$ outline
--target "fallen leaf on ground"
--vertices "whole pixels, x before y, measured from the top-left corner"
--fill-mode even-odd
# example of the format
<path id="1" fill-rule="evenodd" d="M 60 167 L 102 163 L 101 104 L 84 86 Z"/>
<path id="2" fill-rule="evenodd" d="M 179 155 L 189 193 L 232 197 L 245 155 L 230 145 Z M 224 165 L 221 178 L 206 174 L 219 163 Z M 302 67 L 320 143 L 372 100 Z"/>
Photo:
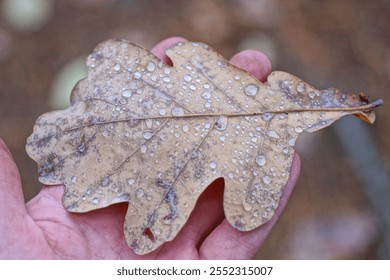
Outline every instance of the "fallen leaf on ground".
<path id="1" fill-rule="evenodd" d="M 109 40 L 98 45 L 87 60 L 89 76 L 77 84 L 71 95 L 72 106 L 65 110 L 46 113 L 37 120 L 33 134 L 27 139 L 27 153 L 39 164 L 39 181 L 46 185 L 62 184 L 66 186 L 63 202 L 65 209 L 74 212 L 85 212 L 122 202 L 129 202 L 124 231 L 128 244 L 137 254 L 145 254 L 175 237 L 188 218 L 199 196 L 211 182 L 220 177 L 225 178 L 224 209 L 227 220 L 240 231 L 248 231 L 266 222 L 273 216 L 289 174 L 297 136 L 304 131 L 313 132 L 329 125 L 343 116 L 353 114 L 372 124 L 375 118 L 372 109 L 382 104 L 381 99 L 369 104 L 366 97 L 346 94 L 336 89 L 318 90 L 296 77 L 284 72 L 272 72 L 264 84 L 246 72 L 231 64 L 207 45 L 201 43 L 181 42 L 166 51 L 174 66 L 167 65 L 143 48 L 123 40 Z"/>

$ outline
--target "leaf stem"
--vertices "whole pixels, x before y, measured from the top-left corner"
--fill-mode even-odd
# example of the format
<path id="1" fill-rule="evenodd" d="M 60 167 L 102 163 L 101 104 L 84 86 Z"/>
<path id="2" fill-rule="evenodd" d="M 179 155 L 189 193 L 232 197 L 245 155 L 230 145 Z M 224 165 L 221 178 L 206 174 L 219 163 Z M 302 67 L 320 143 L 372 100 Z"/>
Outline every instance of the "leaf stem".
<path id="1" fill-rule="evenodd" d="M 377 99 L 371 103 L 364 105 L 356 107 L 348 107 L 344 108 L 340 107 L 326 108 L 304 108 L 277 110 L 271 110 L 260 112 L 247 112 L 243 113 L 221 114 L 208 113 L 196 114 L 188 114 L 180 116 L 153 116 L 141 118 L 137 118 L 136 120 L 154 119 L 175 118 L 181 118 L 204 117 L 219 117 L 222 115 L 229 117 L 253 116 L 266 114 L 267 113 L 271 113 L 275 114 L 282 113 L 308 112 L 338 112 L 342 111 L 347 112 L 357 112 L 361 111 L 367 113 L 371 111 L 375 108 L 383 105 L 383 99 Z"/>

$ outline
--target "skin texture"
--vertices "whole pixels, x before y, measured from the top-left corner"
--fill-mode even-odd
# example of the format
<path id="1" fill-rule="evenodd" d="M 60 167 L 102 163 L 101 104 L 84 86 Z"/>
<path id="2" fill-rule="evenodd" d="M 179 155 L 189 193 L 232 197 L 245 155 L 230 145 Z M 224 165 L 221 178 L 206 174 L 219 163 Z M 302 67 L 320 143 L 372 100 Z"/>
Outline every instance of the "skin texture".
<path id="1" fill-rule="evenodd" d="M 223 191 L 223 180 L 219 179 L 213 182 L 200 197 L 193 212 L 185 225 L 174 240 L 166 243 L 151 253 L 143 256 L 138 256 L 128 247 L 123 234 L 123 225 L 127 207 L 126 203 L 112 205 L 106 208 L 80 214 L 67 212 L 62 205 L 63 185 L 49 186 L 44 186 L 38 195 L 26 204 L 24 202 L 19 172 L 10 152 L 4 142 L 0 140 L 0 259 L 249 259 L 254 257 L 277 221 L 289 198 L 300 172 L 300 163 L 299 156 L 295 153 L 291 170 L 291 174 L 283 192 L 280 203 L 274 216 L 269 222 L 252 231 L 246 232 L 239 232 L 230 225 L 224 217 L 222 205 Z M 247 50 L 233 56 L 231 62 L 237 66 L 249 72 L 261 81 L 265 81 L 272 68 L 271 62 L 265 55 L 257 51 Z M 165 40 L 156 45 L 152 50 L 154 54 L 166 62 L 171 63 L 165 54 L 165 49 L 174 44 L 185 39 L 178 37 L 173 37 Z"/>

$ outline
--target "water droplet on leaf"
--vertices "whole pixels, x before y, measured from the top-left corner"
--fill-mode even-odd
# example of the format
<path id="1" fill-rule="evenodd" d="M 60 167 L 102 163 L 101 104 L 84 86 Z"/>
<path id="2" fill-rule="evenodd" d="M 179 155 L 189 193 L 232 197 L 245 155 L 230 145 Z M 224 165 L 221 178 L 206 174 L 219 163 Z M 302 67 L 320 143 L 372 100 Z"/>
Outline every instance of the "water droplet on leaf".
<path id="1" fill-rule="evenodd" d="M 222 131 L 226 129 L 228 125 L 228 117 L 223 115 L 221 116 L 220 117 L 216 123 L 216 126 L 217 130 Z"/>
<path id="2" fill-rule="evenodd" d="M 217 162 L 213 161 L 211 161 L 209 165 L 211 169 L 216 169 L 217 165 Z"/>
<path id="3" fill-rule="evenodd" d="M 245 86 L 245 94 L 249 96 L 254 96 L 258 93 L 259 87 L 255 84 L 247 84 L 249 85 Z"/>
<path id="4" fill-rule="evenodd" d="M 122 94 L 123 97 L 131 97 L 132 96 L 132 92 L 129 90 L 127 89 L 123 91 Z"/>
<path id="5" fill-rule="evenodd" d="M 183 109 L 179 107 L 176 107 L 172 109 L 171 112 L 173 116 L 183 116 L 185 113 Z"/>
<path id="6" fill-rule="evenodd" d="M 147 140 L 151 138 L 153 135 L 154 134 L 150 131 L 147 131 L 143 133 L 143 138 Z"/>
<path id="7" fill-rule="evenodd" d="M 270 184 L 271 182 L 271 178 L 267 175 L 265 175 L 262 179 L 265 184 Z"/>
<path id="8" fill-rule="evenodd" d="M 156 66 L 155 65 L 153 62 L 149 62 L 147 66 L 147 70 L 150 72 L 153 72 L 154 71 Z"/>
<path id="9" fill-rule="evenodd" d="M 139 198 L 144 196 L 144 194 L 145 194 L 143 189 L 142 188 L 138 188 L 135 193 L 135 195 Z"/>
<path id="10" fill-rule="evenodd" d="M 114 69 L 114 70 L 118 72 L 119 70 L 120 72 L 121 66 L 120 64 L 119 64 L 115 64 Z"/>
<path id="11" fill-rule="evenodd" d="M 202 94 L 202 98 L 207 100 L 211 98 L 211 94 L 209 92 L 205 92 Z"/>
<path id="12" fill-rule="evenodd" d="M 272 138 L 279 139 L 280 137 L 279 135 L 276 131 L 270 130 L 268 132 L 267 130 L 267 134 L 266 132 L 267 136 L 268 136 Z"/>
<path id="13" fill-rule="evenodd" d="M 259 155 L 258 157 L 257 155 L 255 162 L 256 160 L 257 165 L 262 166 L 264 166 L 266 163 L 266 157 L 263 155 Z"/>

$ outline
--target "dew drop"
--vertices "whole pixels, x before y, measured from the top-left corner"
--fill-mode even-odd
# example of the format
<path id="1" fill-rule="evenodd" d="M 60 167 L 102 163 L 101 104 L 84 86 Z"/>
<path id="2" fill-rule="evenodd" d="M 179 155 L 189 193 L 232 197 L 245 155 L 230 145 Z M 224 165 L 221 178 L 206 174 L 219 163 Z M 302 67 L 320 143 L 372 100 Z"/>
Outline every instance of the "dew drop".
<path id="1" fill-rule="evenodd" d="M 189 130 L 189 126 L 188 125 L 184 125 L 182 128 L 183 132 L 188 132 Z"/>
<path id="2" fill-rule="evenodd" d="M 212 126 L 211 125 L 209 122 L 206 122 L 204 125 L 205 128 L 208 129 Z"/>
<path id="3" fill-rule="evenodd" d="M 299 93 L 303 93 L 305 90 L 305 86 L 304 82 L 300 81 L 301 82 L 298 82 L 296 89 Z"/>
<path id="4" fill-rule="evenodd" d="M 289 153 L 289 148 L 287 147 L 286 146 L 283 150 L 284 153 L 287 154 Z"/>
<path id="5" fill-rule="evenodd" d="M 245 86 L 245 94 L 249 96 L 254 96 L 258 93 L 259 87 L 256 85 L 252 83 Z"/>
<path id="6" fill-rule="evenodd" d="M 273 113 L 265 113 L 262 115 L 262 119 L 265 121 L 268 121 L 272 119 L 274 115 Z"/>
<path id="7" fill-rule="evenodd" d="M 131 178 L 127 180 L 128 185 L 133 185 L 134 184 L 136 180 L 132 178 Z"/>
<path id="8" fill-rule="evenodd" d="M 122 94 L 123 97 L 131 97 L 132 96 L 132 92 L 128 89 L 127 89 L 123 91 Z"/>
<path id="9" fill-rule="evenodd" d="M 147 70 L 150 72 L 153 72 L 154 71 L 156 66 L 155 65 L 153 62 L 149 62 L 147 66 Z"/>
<path id="10" fill-rule="evenodd" d="M 160 115 L 163 116 L 166 114 L 166 110 L 164 109 L 160 109 L 159 112 Z"/>
<path id="11" fill-rule="evenodd" d="M 137 71 L 137 72 L 134 73 L 134 77 L 135 79 L 139 79 L 143 76 L 142 75 L 141 73 Z"/>
<path id="12" fill-rule="evenodd" d="M 171 71 L 172 70 L 168 67 L 167 66 L 164 70 L 164 73 L 167 75 L 169 75 Z"/>
<path id="13" fill-rule="evenodd" d="M 298 126 L 295 128 L 295 132 L 298 133 L 304 132 L 303 131 L 302 127 Z"/>
<path id="14" fill-rule="evenodd" d="M 183 109 L 178 107 L 176 107 L 172 109 L 171 112 L 173 116 L 183 116 L 184 114 L 185 113 Z"/>
<path id="15" fill-rule="evenodd" d="M 147 128 L 150 129 L 152 128 L 153 124 L 153 120 L 151 119 L 146 119 L 145 122 Z"/>
<path id="16" fill-rule="evenodd" d="M 235 80 L 240 80 L 240 75 L 238 74 L 237 73 L 234 77 Z"/>
<path id="17" fill-rule="evenodd" d="M 146 153 L 147 150 L 147 146 L 145 145 L 141 145 L 140 150 L 142 153 Z"/>
<path id="18" fill-rule="evenodd" d="M 190 82 L 192 79 L 193 78 L 189 75 L 185 75 L 183 78 L 184 81 L 186 82 Z"/>
<path id="19" fill-rule="evenodd" d="M 216 169 L 217 165 L 217 162 L 213 161 L 211 161 L 209 165 L 211 169 Z"/>
<path id="20" fill-rule="evenodd" d="M 195 91 L 196 90 L 196 86 L 193 84 L 192 83 L 189 87 L 190 89 Z"/>
<path id="21" fill-rule="evenodd" d="M 101 183 L 103 187 L 107 186 L 109 182 L 109 179 L 106 177 L 102 179 Z"/>
<path id="22" fill-rule="evenodd" d="M 79 148 L 77 148 L 79 153 L 83 153 L 86 149 L 86 146 L 84 141 L 77 147 Z"/>
<path id="23" fill-rule="evenodd" d="M 288 142 L 290 146 L 293 146 L 291 147 L 295 146 L 296 138 L 291 138 Z"/>
<path id="24" fill-rule="evenodd" d="M 232 179 L 234 178 L 234 173 L 233 172 L 229 172 L 228 175 L 229 178 Z"/>
<path id="25" fill-rule="evenodd" d="M 257 165 L 262 166 L 264 166 L 266 163 L 266 157 L 264 155 L 261 155 L 257 156 L 255 160 L 257 164 Z"/>
<path id="26" fill-rule="evenodd" d="M 145 195 L 143 194 L 145 194 L 143 189 L 142 188 L 138 188 L 135 192 L 135 195 L 139 198 L 143 196 Z"/>
<path id="27" fill-rule="evenodd" d="M 210 102 L 206 102 L 204 105 L 205 108 L 210 108 L 211 107 L 211 103 Z"/>
<path id="28" fill-rule="evenodd" d="M 72 176 L 71 180 L 74 184 L 75 182 L 76 184 L 77 178 L 76 176 Z"/>
<path id="29" fill-rule="evenodd" d="M 163 80 L 165 83 L 169 83 L 171 81 L 170 77 L 164 77 Z"/>
<path id="30" fill-rule="evenodd" d="M 262 179 L 265 184 L 270 184 L 271 182 L 271 178 L 267 175 L 265 175 Z"/>
<path id="31" fill-rule="evenodd" d="M 278 133 L 272 130 L 270 130 L 266 132 L 267 136 L 271 137 L 272 138 L 279 139 L 280 137 Z"/>
<path id="32" fill-rule="evenodd" d="M 312 91 L 310 91 L 308 95 L 309 95 L 310 98 L 314 98 L 316 95 L 316 93 Z"/>
<path id="33" fill-rule="evenodd" d="M 114 70 L 118 72 L 119 70 L 120 72 L 121 66 L 121 65 L 117 63 L 116 65 L 115 63 Z"/>
<path id="34" fill-rule="evenodd" d="M 151 138 L 153 135 L 154 134 L 150 131 L 147 131 L 143 133 L 143 138 L 147 140 Z"/>
<path id="35" fill-rule="evenodd" d="M 211 86 L 207 83 L 206 83 L 202 86 L 206 89 L 209 89 L 210 87 Z"/>
<path id="36" fill-rule="evenodd" d="M 160 235 L 162 233 L 162 229 L 158 228 L 154 230 L 154 234 L 156 235 Z"/>
<path id="37" fill-rule="evenodd" d="M 243 199 L 242 203 L 244 210 L 249 212 L 252 208 L 252 205 L 247 202 L 244 200 Z"/>
<path id="38" fill-rule="evenodd" d="M 207 100 L 211 98 L 211 94 L 209 92 L 205 92 L 203 93 L 202 94 L 202 98 Z"/>
<path id="39" fill-rule="evenodd" d="M 217 130 L 222 131 L 226 129 L 228 125 L 228 120 L 227 116 L 222 115 L 218 120 L 217 119 L 216 126 Z"/>
<path id="40" fill-rule="evenodd" d="M 95 197 L 92 201 L 92 203 L 96 205 L 97 204 L 99 203 L 99 198 L 97 198 Z"/>

